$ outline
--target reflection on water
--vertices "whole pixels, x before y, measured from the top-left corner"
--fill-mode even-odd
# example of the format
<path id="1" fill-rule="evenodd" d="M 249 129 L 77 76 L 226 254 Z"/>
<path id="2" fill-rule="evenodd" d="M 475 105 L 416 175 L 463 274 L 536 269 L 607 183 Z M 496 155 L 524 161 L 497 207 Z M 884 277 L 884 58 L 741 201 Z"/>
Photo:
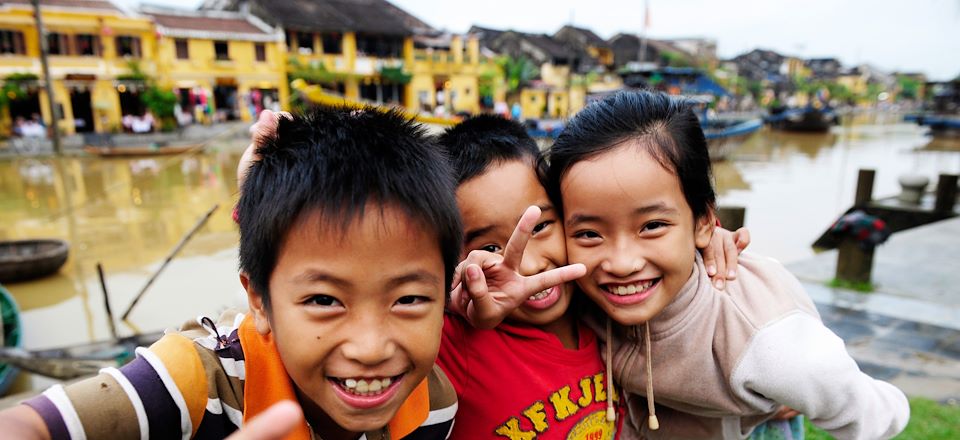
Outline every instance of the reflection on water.
<path id="1" fill-rule="evenodd" d="M 960 149 L 943 148 L 953 142 L 929 138 L 923 128 L 901 122 L 897 115 L 874 115 L 866 114 L 850 117 L 841 125 L 824 134 L 791 133 L 764 129 L 736 151 L 727 163 L 716 164 L 714 169 L 720 205 L 747 207 L 745 224 L 752 232 L 751 250 L 774 257 L 786 263 L 813 256 L 810 245 L 853 201 L 858 170 L 863 167 L 877 170 L 874 191 L 875 198 L 899 193 L 898 177 L 907 173 L 926 175 L 935 183 L 939 173 L 960 174 Z"/>
<path id="2" fill-rule="evenodd" d="M 122 334 L 163 329 L 177 324 L 200 313 L 215 314 L 225 307 L 240 303 L 241 291 L 236 274 L 237 230 L 229 215 L 236 198 L 236 165 L 244 146 L 241 140 L 233 145 L 198 154 L 156 158 L 108 159 L 81 157 L 30 159 L 22 158 L 0 161 L 0 239 L 51 237 L 66 239 L 71 245 L 69 260 L 57 275 L 39 280 L 6 285 L 23 309 L 24 345 L 29 348 L 43 348 L 105 339 L 110 337 L 104 311 L 104 299 L 94 265 L 103 263 L 112 309 L 119 317 L 168 252 L 214 203 L 221 206 L 156 281 L 125 324 L 117 326 Z"/>

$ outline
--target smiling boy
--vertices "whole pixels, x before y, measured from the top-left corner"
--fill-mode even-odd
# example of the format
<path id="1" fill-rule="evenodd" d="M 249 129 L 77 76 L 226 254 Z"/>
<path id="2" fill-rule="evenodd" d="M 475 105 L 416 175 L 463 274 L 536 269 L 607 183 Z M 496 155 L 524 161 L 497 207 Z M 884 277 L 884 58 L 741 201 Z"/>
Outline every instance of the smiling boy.
<path id="1" fill-rule="evenodd" d="M 276 402 L 292 399 L 301 405 L 305 419 L 288 439 L 420 439 L 447 438 L 457 406 L 454 390 L 434 361 L 439 349 L 445 297 L 462 244 L 461 222 L 455 202 L 452 174 L 438 149 L 423 134 L 422 129 L 395 113 L 323 109 L 306 116 L 280 121 L 275 139 L 268 139 L 259 150 L 260 159 L 250 167 L 239 204 L 241 281 L 248 294 L 250 314 L 226 313 L 215 326 L 209 318 L 167 335 L 149 349 L 138 349 L 138 359 L 119 369 L 106 369 L 98 376 L 64 387 L 58 385 L 20 406 L 0 414 L 0 422 L 22 428 L 23 435 L 35 438 L 198 438 L 222 438 Z"/>

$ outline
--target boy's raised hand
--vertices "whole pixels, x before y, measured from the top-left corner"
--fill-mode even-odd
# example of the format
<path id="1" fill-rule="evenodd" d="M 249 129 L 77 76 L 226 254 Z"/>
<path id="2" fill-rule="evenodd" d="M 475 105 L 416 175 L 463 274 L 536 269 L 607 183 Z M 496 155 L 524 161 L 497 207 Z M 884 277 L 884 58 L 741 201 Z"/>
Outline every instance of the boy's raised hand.
<path id="1" fill-rule="evenodd" d="M 302 411 L 299 405 L 291 401 L 283 401 L 273 405 L 263 412 L 246 423 L 236 432 L 225 440 L 282 440 L 296 428 L 303 418 Z"/>
<path id="2" fill-rule="evenodd" d="M 276 136 L 278 127 L 279 117 L 292 118 L 291 114 L 287 112 L 275 112 L 268 110 L 263 110 L 260 114 L 256 123 L 251 126 L 249 130 L 251 137 L 251 142 L 242 155 L 238 165 L 237 174 L 238 184 L 238 188 L 242 188 L 244 180 L 251 164 L 259 159 L 257 149 L 263 145 L 265 140 Z"/>
<path id="3" fill-rule="evenodd" d="M 464 261 L 459 264 L 455 272 L 449 308 L 466 318 L 476 328 L 494 328 L 514 310 L 521 305 L 531 296 L 547 288 L 580 278 L 586 274 L 586 267 L 580 263 L 561 267 L 529 276 L 523 276 L 518 272 L 525 248 L 541 214 L 539 207 L 531 206 L 525 211 L 507 243 L 502 255 L 481 251 L 472 251 Z"/>

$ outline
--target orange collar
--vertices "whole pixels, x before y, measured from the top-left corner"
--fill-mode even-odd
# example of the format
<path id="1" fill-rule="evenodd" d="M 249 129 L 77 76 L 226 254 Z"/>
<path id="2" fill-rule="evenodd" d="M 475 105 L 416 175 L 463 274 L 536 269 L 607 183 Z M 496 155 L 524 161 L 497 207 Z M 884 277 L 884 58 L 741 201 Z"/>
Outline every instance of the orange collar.
<path id="1" fill-rule="evenodd" d="M 287 373 L 272 338 L 272 334 L 262 335 L 257 332 L 251 314 L 247 314 L 240 326 L 238 332 L 245 359 L 244 409 L 243 414 L 244 423 L 274 404 L 283 400 L 297 401 L 292 382 Z M 429 393 L 426 379 L 424 379 L 404 402 L 387 426 L 392 439 L 400 439 L 414 431 L 429 417 Z M 311 435 L 309 426 L 304 421 L 285 440 L 311 440 Z"/>

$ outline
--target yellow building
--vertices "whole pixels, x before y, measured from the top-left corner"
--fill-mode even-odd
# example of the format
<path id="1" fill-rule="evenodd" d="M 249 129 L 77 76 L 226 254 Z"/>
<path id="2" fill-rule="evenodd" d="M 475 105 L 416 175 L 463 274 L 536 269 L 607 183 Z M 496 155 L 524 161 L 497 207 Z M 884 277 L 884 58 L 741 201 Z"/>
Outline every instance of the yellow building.
<path id="1" fill-rule="evenodd" d="M 54 103 L 60 116 L 59 125 L 62 132 L 68 134 L 98 131 L 120 130 L 122 115 L 141 113 L 143 109 L 138 99 L 119 90 L 124 88 L 117 78 L 129 73 L 128 62 L 137 61 L 146 74 L 155 74 L 156 66 L 149 55 L 155 50 L 155 35 L 150 20 L 107 0 L 41 0 L 42 18 L 47 34 Z M 36 30 L 32 4 L 29 0 L 13 0 L 0 3 L 0 78 L 29 73 L 42 80 L 39 37 Z M 39 115 L 48 127 L 53 119 L 46 95 L 38 80 L 24 84 L 26 97 L 12 101 L 4 113 L 0 129 L 9 135 L 12 120 Z"/>
<path id="2" fill-rule="evenodd" d="M 143 13 L 155 22 L 158 38 L 156 55 L 157 75 L 161 87 L 173 89 L 179 98 L 179 111 L 177 117 L 181 125 L 196 122 L 216 122 L 234 120 L 250 121 L 263 109 L 284 110 L 289 100 L 289 87 L 286 71 L 287 59 L 283 32 L 268 25 L 254 16 L 222 11 L 183 11 L 144 8 Z"/>
<path id="3" fill-rule="evenodd" d="M 435 37 L 421 36 L 415 37 L 412 76 L 407 95 L 406 106 L 412 110 L 437 114 L 476 113 L 480 111 L 479 73 L 481 69 L 479 47 L 479 42 L 475 37 L 456 35 L 442 35 Z"/>

